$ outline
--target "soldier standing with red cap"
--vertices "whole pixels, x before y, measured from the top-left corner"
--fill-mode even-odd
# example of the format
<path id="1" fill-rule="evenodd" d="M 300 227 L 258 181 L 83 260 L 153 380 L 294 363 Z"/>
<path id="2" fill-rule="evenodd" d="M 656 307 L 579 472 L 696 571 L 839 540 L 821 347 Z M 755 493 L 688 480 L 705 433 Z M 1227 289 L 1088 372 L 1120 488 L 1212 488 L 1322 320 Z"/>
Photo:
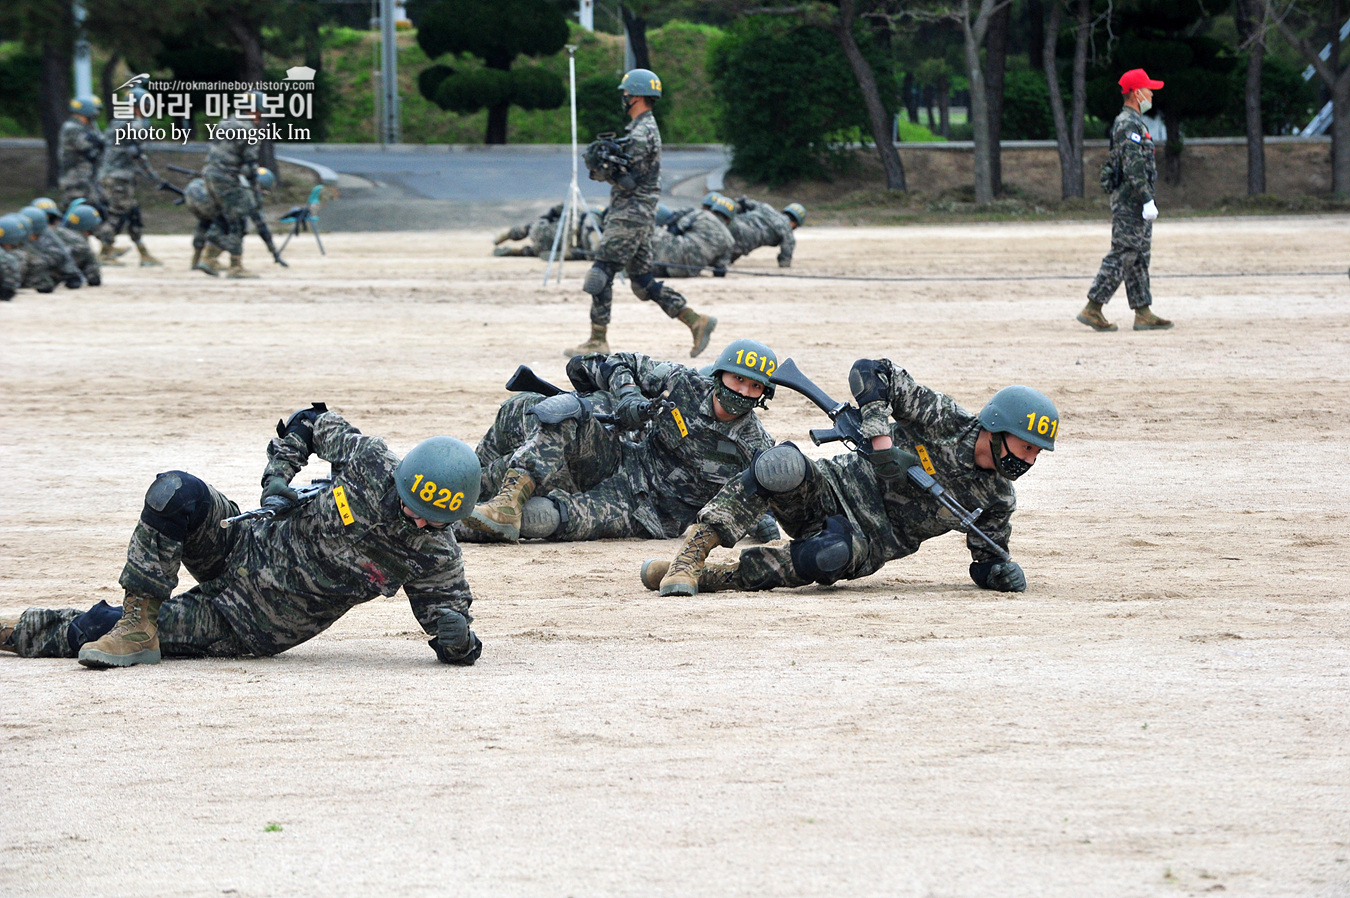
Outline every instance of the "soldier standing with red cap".
<path id="1" fill-rule="evenodd" d="M 1134 69 L 1125 73 L 1119 81 L 1124 97 L 1124 107 L 1112 125 L 1110 158 L 1102 173 L 1102 187 L 1111 194 L 1112 226 L 1111 246 L 1089 291 L 1087 304 L 1077 317 L 1078 321 L 1098 331 L 1116 331 L 1118 326 L 1105 318 L 1103 308 L 1124 280 L 1129 307 L 1135 311 L 1134 330 L 1159 330 L 1171 328 L 1173 323 L 1154 314 L 1149 281 L 1149 270 L 1152 222 L 1159 215 L 1154 199 L 1156 168 L 1153 141 L 1142 116 L 1151 109 L 1153 90 L 1163 88 L 1163 82 L 1150 79 L 1144 69 Z"/>

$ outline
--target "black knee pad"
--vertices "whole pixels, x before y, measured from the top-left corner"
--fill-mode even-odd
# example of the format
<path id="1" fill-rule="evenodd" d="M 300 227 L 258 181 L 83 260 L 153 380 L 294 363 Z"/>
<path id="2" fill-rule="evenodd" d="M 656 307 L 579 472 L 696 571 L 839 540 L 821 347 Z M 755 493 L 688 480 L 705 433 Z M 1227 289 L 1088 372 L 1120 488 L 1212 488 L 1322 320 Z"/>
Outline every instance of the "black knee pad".
<path id="1" fill-rule="evenodd" d="M 757 452 L 749 467 L 742 474 L 744 481 L 755 493 L 782 494 L 797 488 L 808 478 L 810 466 L 806 458 L 792 442 L 785 442 L 766 450 Z"/>
<path id="2" fill-rule="evenodd" d="M 170 538 L 182 542 L 187 540 L 189 534 L 204 523 L 212 505 L 209 489 L 205 482 L 194 476 L 181 471 L 172 471 L 159 474 L 147 492 L 140 520 L 151 528 Z"/>
<path id="3" fill-rule="evenodd" d="M 852 559 L 852 528 L 845 516 L 837 515 L 827 519 L 825 529 L 807 538 L 792 541 L 790 548 L 791 558 L 795 572 L 805 580 L 826 584 L 835 583 L 840 573 Z"/>
<path id="4" fill-rule="evenodd" d="M 123 608 L 109 605 L 102 600 L 87 611 L 74 619 L 68 627 L 67 640 L 72 652 L 77 653 L 84 644 L 97 640 L 110 631 L 123 615 Z"/>
<path id="5" fill-rule="evenodd" d="M 641 300 L 652 300 L 659 296 L 664 288 L 664 283 L 655 279 L 654 275 L 649 272 L 632 278 L 630 283 L 633 293 Z"/>

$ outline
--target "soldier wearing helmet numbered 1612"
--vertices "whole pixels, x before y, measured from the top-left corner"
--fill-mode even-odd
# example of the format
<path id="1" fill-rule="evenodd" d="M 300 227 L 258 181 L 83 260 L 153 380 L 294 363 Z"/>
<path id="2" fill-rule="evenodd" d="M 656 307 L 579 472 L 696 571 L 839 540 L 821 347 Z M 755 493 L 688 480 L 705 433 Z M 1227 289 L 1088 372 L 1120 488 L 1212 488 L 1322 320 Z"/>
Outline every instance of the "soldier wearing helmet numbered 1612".
<path id="1" fill-rule="evenodd" d="M 691 357 L 699 355 L 707 346 L 717 319 L 696 313 L 680 293 L 656 279 L 652 271 L 654 224 L 660 189 L 661 136 L 652 111 L 662 92 L 660 79 L 650 70 L 634 69 L 626 74 L 619 85 L 625 113 L 630 119 L 626 137 L 618 140 L 604 134 L 587 148 L 585 159 L 591 179 L 611 182 L 611 201 L 604 220 L 604 231 L 582 289 L 592 297 L 590 340 L 563 353 L 567 356 L 608 351 L 607 330 L 611 316 L 613 279 L 620 271 L 624 271 L 637 298 L 656 302 L 669 317 L 678 319 L 689 327 L 693 340 Z"/>
<path id="2" fill-rule="evenodd" d="M 159 473 L 147 491 L 119 581 L 126 594 L 121 610 L 100 602 L 88 610 L 30 608 L 17 619 L 0 620 L 0 649 L 30 657 L 76 657 L 86 667 L 105 668 L 158 663 L 162 656 L 198 657 L 267 656 L 278 654 L 321 633 L 354 606 L 403 589 L 438 661 L 469 666 L 479 657 L 483 645 L 470 629 L 472 600 L 458 546 L 448 526 L 468 512 L 477 499 L 481 470 L 471 447 L 446 435 L 425 439 L 400 460 L 381 439 L 364 434 L 319 402 L 279 422 L 262 477 L 262 508 L 239 519 L 240 507 L 206 482 L 182 470 Z M 331 478 L 295 489 L 290 481 L 316 455 L 331 465 Z M 197 586 L 173 596 L 181 567 L 196 578 Z"/>
<path id="3" fill-rule="evenodd" d="M 974 524 L 1006 552 L 1016 503 L 1012 482 L 1031 468 L 1041 450 L 1052 451 L 1060 422 L 1050 399 L 1026 386 L 1001 389 L 976 417 L 946 396 L 916 383 L 906 371 L 887 360 L 859 360 L 848 378 L 862 415 L 862 435 L 871 442 L 868 454 L 853 452 L 819 460 L 808 459 L 793 443 L 783 443 L 761 454 L 701 510 L 671 562 L 650 560 L 641 569 L 643 584 L 668 596 L 727 590 L 757 590 L 861 578 L 877 571 L 888 561 L 913 554 L 924 541 L 955 529 L 958 520 L 905 474 L 912 465 L 922 465 L 965 509 L 984 509 Z M 980 588 L 1022 592 L 1027 582 L 1019 564 L 1006 560 L 972 533 L 966 539 L 972 558 L 969 575 Z M 733 545 L 768 510 L 792 539 L 787 545 L 746 548 L 730 563 L 706 563 L 712 548 Z"/>
<path id="4" fill-rule="evenodd" d="M 574 357 L 569 367 L 569 378 L 595 386 L 590 396 L 566 392 L 529 405 L 516 447 L 504 464 L 480 457 L 491 468 L 506 467 L 496 496 L 474 509 L 462 526 L 492 541 L 516 542 L 523 537 L 567 541 L 613 538 L 665 539 L 680 533 L 706 501 L 758 451 L 774 444 L 753 411 L 774 394 L 769 378 L 777 363 L 776 354 L 757 340 L 737 340 L 724 349 L 709 375 L 679 364 L 626 353 Z M 624 437 L 646 427 L 647 433 L 639 442 Z M 519 396 L 507 405 L 533 401 Z"/>

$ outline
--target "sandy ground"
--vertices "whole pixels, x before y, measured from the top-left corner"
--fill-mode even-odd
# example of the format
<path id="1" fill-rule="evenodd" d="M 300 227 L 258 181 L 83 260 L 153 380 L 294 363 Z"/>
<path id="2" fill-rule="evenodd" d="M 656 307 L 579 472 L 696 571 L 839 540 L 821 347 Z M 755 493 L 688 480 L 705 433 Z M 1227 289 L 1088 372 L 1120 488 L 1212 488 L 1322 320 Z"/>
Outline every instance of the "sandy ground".
<path id="1" fill-rule="evenodd" d="M 465 547 L 484 657 L 469 670 L 437 665 L 402 598 L 367 603 L 318 638 L 277 658 L 173 663 L 96 673 L 68 661 L 0 657 L 0 893 L 8 895 L 710 895 L 1065 896 L 1350 894 L 1350 640 L 1346 535 L 1350 519 L 1350 322 L 1345 271 L 1350 220 L 1301 218 L 1159 222 L 1155 242 L 1156 310 L 1180 322 L 1172 332 L 1095 334 L 1072 320 L 1109 237 L 1106 223 L 802 231 L 795 274 L 987 276 L 993 280 L 880 282 L 733 277 L 681 282 L 693 304 L 721 318 L 714 342 L 760 337 L 840 396 L 852 359 L 886 355 L 973 410 L 1008 382 L 1033 384 L 1056 398 L 1063 418 L 1058 450 L 1020 482 L 1013 548 L 1031 583 L 1022 595 L 986 594 L 968 581 L 963 540 L 953 533 L 864 580 L 823 588 L 661 600 L 636 578 L 641 558 L 671 554 L 675 542 Z M 327 258 L 303 242 L 258 282 L 215 281 L 187 271 L 187 238 L 150 238 L 166 269 L 110 269 L 102 289 L 21 296 L 0 308 L 0 610 L 120 600 L 115 581 L 144 490 L 157 470 L 187 468 L 251 505 L 275 419 L 320 398 L 402 452 L 433 432 L 478 439 L 519 362 L 561 381 L 562 349 L 587 333 L 576 262 L 560 287 L 541 287 L 537 260 L 492 258 L 484 232 L 329 236 Z M 688 332 L 619 289 L 614 347 L 685 360 Z M 789 394 L 763 416 L 775 436 L 799 440 L 824 418 Z M 1166 276 L 1317 271 L 1317 276 L 1170 279 Z M 777 274 L 764 249 L 739 267 Z M 1128 324 L 1123 293 L 1107 311 Z"/>

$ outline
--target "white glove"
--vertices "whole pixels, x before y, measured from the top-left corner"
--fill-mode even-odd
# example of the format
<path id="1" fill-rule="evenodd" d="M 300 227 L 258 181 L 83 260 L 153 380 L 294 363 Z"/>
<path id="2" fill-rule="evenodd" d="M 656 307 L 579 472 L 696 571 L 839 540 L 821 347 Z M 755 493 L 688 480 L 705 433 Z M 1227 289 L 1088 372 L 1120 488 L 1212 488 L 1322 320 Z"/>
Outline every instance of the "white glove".
<path id="1" fill-rule="evenodd" d="M 1142 213 L 1142 217 L 1147 221 L 1154 221 L 1158 216 L 1158 210 L 1154 200 L 1150 200 L 1143 206 Z"/>

